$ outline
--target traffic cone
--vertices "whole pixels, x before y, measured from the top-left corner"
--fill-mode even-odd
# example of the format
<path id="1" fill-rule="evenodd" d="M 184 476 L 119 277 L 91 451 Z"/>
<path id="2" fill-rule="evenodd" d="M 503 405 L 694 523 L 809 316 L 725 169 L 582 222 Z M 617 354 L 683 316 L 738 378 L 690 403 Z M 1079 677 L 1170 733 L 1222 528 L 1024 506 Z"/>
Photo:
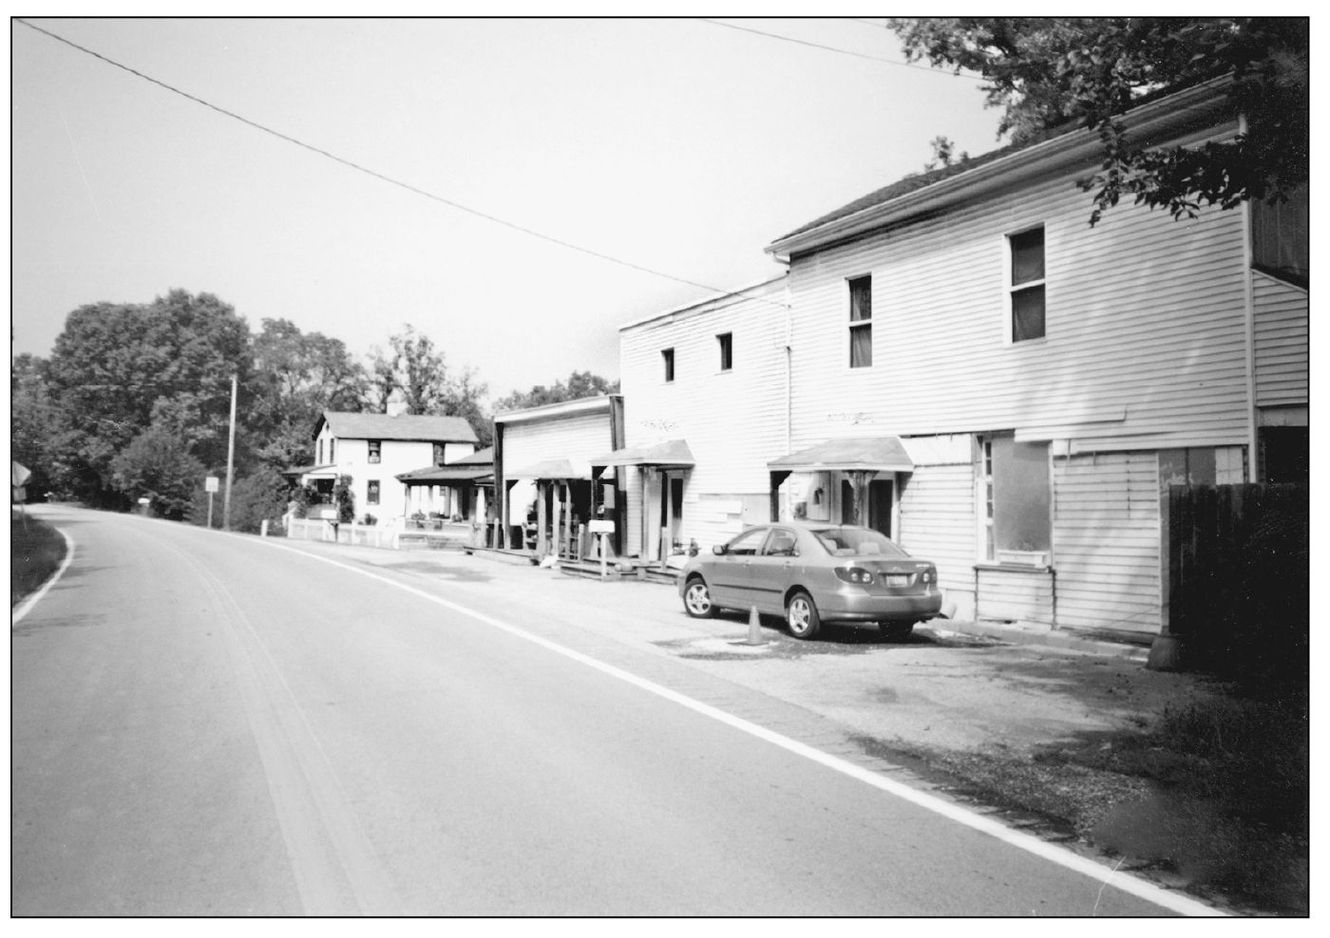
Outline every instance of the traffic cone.
<path id="1" fill-rule="evenodd" d="M 748 636 L 745 644 L 750 645 L 762 645 L 767 643 L 761 633 L 760 618 L 756 606 L 752 606 L 750 612 Z"/>

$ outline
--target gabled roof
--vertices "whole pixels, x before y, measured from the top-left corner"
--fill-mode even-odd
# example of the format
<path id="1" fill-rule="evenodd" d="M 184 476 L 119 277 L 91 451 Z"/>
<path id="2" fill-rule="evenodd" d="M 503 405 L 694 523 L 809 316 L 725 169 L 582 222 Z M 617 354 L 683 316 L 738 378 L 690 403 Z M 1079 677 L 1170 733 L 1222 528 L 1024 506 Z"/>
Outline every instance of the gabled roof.
<path id="1" fill-rule="evenodd" d="M 1077 163 L 1089 166 L 1099 159 L 1099 136 L 1075 121 L 1046 131 L 1021 144 L 1004 147 L 954 165 L 906 177 L 855 200 L 785 234 L 767 246 L 766 251 L 776 256 L 807 252 L 925 212 L 935 212 L 963 200 L 1015 185 L 1048 169 Z M 1182 89 L 1165 89 L 1147 96 L 1118 118 L 1131 130 L 1135 142 L 1149 146 L 1185 129 L 1214 125 L 1217 121 L 1234 117 L 1225 91 L 1232 79 L 1222 76 Z"/>
<path id="2" fill-rule="evenodd" d="M 455 416 L 395 415 L 325 411 L 317 421 L 312 435 L 317 436 L 326 422 L 338 439 L 367 439 L 424 442 L 478 442 L 475 432 L 464 418 Z"/>

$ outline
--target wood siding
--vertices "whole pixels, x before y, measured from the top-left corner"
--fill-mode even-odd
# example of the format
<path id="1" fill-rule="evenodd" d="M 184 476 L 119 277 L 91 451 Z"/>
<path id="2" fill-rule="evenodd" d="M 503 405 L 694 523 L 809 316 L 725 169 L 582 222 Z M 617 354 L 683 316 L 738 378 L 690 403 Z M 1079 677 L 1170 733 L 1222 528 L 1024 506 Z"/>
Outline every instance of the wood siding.
<path id="1" fill-rule="evenodd" d="M 1105 629 L 1158 633 L 1162 625 L 1162 590 L 1159 464 L 1154 453 L 1116 454 L 1054 459 L 1054 499 L 1053 554 L 1057 577 L 1057 623 L 1060 627 Z"/>
<path id="2" fill-rule="evenodd" d="M 1054 573 L 1046 568 L 1014 566 L 1010 567 L 980 566 L 974 569 L 977 585 L 976 618 L 992 620 L 1052 624 L 1054 612 Z"/>
<path id="3" fill-rule="evenodd" d="M 1308 291 L 1257 272 L 1253 272 L 1255 377 L 1257 407 L 1308 405 L 1309 357 L 1309 310 Z"/>
<path id="4" fill-rule="evenodd" d="M 609 413 L 606 411 L 513 423 L 504 426 L 503 471 L 506 478 L 510 478 L 513 472 L 546 460 L 566 459 L 584 463 L 591 458 L 608 453 L 613 447 Z"/>
<path id="5" fill-rule="evenodd" d="M 755 504 L 765 505 L 769 489 L 767 462 L 786 454 L 785 294 L 783 278 L 620 329 L 621 384 L 625 399 L 625 441 L 631 447 L 673 439 L 685 439 L 697 463 L 685 478 L 681 541 L 697 540 L 702 551 L 724 541 L 748 524 L 768 520 L 767 513 L 754 511 Z M 640 543 L 641 473 L 629 473 L 628 546 Z M 733 366 L 721 372 L 717 334 L 732 334 Z M 661 351 L 674 348 L 674 381 L 666 383 Z"/>
<path id="6" fill-rule="evenodd" d="M 974 565 L 978 552 L 973 465 L 968 461 L 963 464 L 917 466 L 912 474 L 901 476 L 899 542 L 913 555 L 931 561 L 937 566 L 940 584 L 947 600 L 956 604 L 955 618 L 968 619 L 974 616 Z"/>
<path id="7" fill-rule="evenodd" d="M 794 449 L 828 438 L 873 433 L 919 434 L 1016 429 L 1021 436 L 1070 439 L 1096 450 L 1246 443 L 1248 436 L 1247 405 L 1245 229 L 1239 212 L 1206 211 L 1198 219 L 1174 221 L 1166 214 L 1128 206 L 1115 207 L 1094 229 L 1087 224 L 1090 204 L 1069 175 L 1015 190 L 1009 194 L 792 260 L 789 278 L 793 321 Z M 1013 344 L 1005 341 L 1007 235 L 1042 224 L 1046 228 L 1046 338 Z M 873 366 L 849 368 L 847 278 L 872 274 Z"/>

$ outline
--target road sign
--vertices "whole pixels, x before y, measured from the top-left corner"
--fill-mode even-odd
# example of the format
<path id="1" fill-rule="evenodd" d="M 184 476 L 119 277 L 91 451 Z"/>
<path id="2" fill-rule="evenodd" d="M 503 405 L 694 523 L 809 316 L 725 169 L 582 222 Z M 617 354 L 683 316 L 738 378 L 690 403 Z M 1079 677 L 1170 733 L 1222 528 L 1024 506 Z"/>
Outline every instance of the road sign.
<path id="1" fill-rule="evenodd" d="M 213 476 L 208 476 L 205 480 L 205 490 L 209 493 L 215 493 L 219 491 L 219 485 L 220 481 L 219 477 Z"/>

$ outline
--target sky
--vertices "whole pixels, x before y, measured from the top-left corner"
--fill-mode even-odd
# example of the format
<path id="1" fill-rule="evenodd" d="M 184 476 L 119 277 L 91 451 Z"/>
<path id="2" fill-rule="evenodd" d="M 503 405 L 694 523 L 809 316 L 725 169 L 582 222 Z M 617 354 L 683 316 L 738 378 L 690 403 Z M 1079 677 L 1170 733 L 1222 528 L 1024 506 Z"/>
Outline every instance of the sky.
<path id="1" fill-rule="evenodd" d="M 29 22 L 199 100 L 193 100 L 11 20 L 11 353 L 47 356 L 70 311 L 95 302 L 147 303 L 175 288 L 217 295 L 259 331 L 263 319 L 289 319 L 302 330 L 340 339 L 361 359 L 408 324 L 432 338 L 454 370 L 473 368 L 494 399 L 584 370 L 618 378 L 618 328 L 627 322 L 780 274 L 765 245 L 830 210 L 925 167 L 934 137 L 944 134 L 973 156 L 997 147 L 998 111 L 984 108 L 978 77 L 906 65 L 898 41 L 879 19 L 50 19 Z M 259 124 L 304 146 L 252 127 Z"/>

